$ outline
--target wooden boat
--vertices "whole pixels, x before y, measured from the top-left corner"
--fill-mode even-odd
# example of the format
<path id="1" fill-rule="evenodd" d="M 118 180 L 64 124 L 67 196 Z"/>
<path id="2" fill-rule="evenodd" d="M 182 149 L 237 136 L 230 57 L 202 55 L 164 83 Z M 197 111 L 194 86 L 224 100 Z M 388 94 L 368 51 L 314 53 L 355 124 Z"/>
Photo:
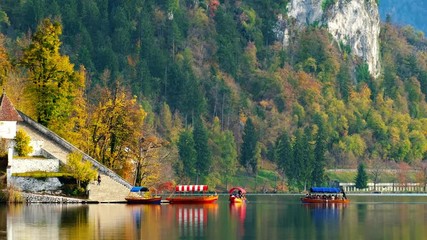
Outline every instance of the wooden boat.
<path id="1" fill-rule="evenodd" d="M 166 198 L 171 204 L 195 204 L 208 203 L 212 203 L 218 200 L 218 195 L 216 194 L 205 195 L 208 189 L 208 185 L 177 185 L 175 189 L 175 191 L 171 196 Z"/>
<path id="2" fill-rule="evenodd" d="M 159 196 L 152 196 L 147 187 L 132 187 L 128 196 L 126 197 L 125 198 L 128 204 L 160 204 L 163 197 Z"/>
<path id="3" fill-rule="evenodd" d="M 345 192 L 341 188 L 323 187 L 312 187 L 311 189 L 310 187 L 310 192 L 304 197 L 300 199 L 304 203 L 349 203 L 350 201 L 346 196 Z"/>
<path id="4" fill-rule="evenodd" d="M 229 190 L 229 199 L 230 203 L 245 203 L 246 201 L 246 190 L 240 187 L 235 187 Z"/>

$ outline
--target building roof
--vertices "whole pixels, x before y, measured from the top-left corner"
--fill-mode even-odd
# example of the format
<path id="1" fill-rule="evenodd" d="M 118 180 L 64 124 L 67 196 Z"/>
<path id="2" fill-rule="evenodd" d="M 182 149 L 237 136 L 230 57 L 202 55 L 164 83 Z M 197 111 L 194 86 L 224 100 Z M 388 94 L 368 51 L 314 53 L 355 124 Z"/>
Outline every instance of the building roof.
<path id="1" fill-rule="evenodd" d="M 21 117 L 11 102 L 7 97 L 5 92 L 4 91 L 0 99 L 0 121 L 22 121 L 22 119 Z"/>

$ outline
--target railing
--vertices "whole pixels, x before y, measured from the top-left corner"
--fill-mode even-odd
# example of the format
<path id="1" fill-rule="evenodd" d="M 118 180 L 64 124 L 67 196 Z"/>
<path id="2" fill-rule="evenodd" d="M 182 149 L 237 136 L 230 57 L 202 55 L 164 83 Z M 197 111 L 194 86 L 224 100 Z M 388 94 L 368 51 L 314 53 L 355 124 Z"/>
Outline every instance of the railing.
<path id="1" fill-rule="evenodd" d="M 92 163 L 92 165 L 102 173 L 108 176 L 117 182 L 121 184 L 130 189 L 133 186 L 113 171 L 109 169 L 94 159 L 59 136 L 42 125 L 36 122 L 22 112 L 18 110 L 18 111 L 22 118 L 24 122 L 28 124 L 32 127 L 63 148 L 69 152 L 77 152 L 82 154 L 84 160 L 86 160 Z"/>
<path id="2" fill-rule="evenodd" d="M 363 189 L 357 189 L 354 183 L 339 183 L 340 187 L 342 187 L 345 192 L 425 192 L 426 188 L 425 188 L 424 184 L 416 183 L 378 183 L 376 184 L 372 183 L 368 183 L 368 187 Z"/>

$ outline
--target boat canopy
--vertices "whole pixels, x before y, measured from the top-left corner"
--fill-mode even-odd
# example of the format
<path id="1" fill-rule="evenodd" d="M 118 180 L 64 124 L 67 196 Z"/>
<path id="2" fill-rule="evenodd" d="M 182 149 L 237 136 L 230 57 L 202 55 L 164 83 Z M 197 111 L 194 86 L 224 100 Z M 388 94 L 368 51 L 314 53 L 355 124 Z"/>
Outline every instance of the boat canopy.
<path id="1" fill-rule="evenodd" d="M 209 190 L 207 185 L 177 185 L 175 189 L 176 192 L 200 192 Z"/>
<path id="2" fill-rule="evenodd" d="M 233 193 L 235 191 L 241 191 L 244 195 L 246 192 L 246 190 L 241 187 L 233 187 L 233 188 L 229 190 L 229 194 Z"/>
<path id="3" fill-rule="evenodd" d="M 146 187 L 132 187 L 130 191 L 133 192 L 146 192 L 150 190 Z"/>
<path id="4" fill-rule="evenodd" d="M 311 187 L 310 190 L 311 193 L 339 193 L 343 192 L 342 189 L 338 188 L 328 187 Z"/>

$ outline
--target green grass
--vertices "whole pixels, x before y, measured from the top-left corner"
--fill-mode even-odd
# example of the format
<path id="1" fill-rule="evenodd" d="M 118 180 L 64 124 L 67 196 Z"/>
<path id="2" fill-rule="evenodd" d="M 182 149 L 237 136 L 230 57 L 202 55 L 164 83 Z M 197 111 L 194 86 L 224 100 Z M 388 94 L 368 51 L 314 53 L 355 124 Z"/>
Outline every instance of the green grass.
<path id="1" fill-rule="evenodd" d="M 68 173 L 56 172 L 52 172 L 36 171 L 32 171 L 34 172 L 17 173 L 13 173 L 12 176 L 17 177 L 25 177 L 40 178 L 44 178 L 61 177 L 69 177 L 72 175 Z"/>

